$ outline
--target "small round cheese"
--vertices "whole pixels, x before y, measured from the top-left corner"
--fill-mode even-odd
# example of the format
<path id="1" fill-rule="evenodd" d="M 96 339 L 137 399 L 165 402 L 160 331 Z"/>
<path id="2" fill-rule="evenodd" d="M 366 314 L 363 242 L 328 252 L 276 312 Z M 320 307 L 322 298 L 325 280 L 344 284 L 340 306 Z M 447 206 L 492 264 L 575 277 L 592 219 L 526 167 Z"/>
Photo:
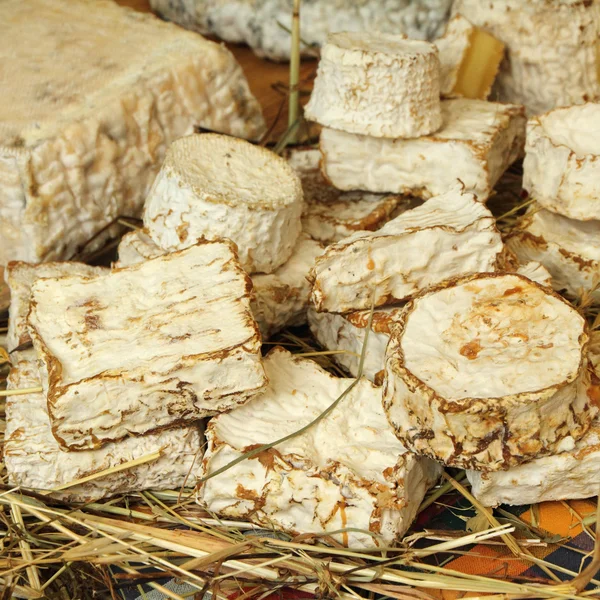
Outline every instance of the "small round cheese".
<path id="1" fill-rule="evenodd" d="M 432 457 L 451 466 L 489 471 L 504 469 L 553 452 L 565 437 L 582 438 L 598 410 L 587 393 L 591 382 L 585 353 L 588 337 L 585 319 L 560 296 L 520 275 L 487 273 L 459 279 L 426 292 L 409 303 L 392 331 L 386 354 L 384 406 L 400 440 L 414 452 Z"/>
<path id="2" fill-rule="evenodd" d="M 414 138 L 432 133 L 442 126 L 440 102 L 440 65 L 437 48 L 432 44 L 426 42 L 406 39 L 402 36 L 377 33 L 344 33 L 331 34 L 323 49 L 312 96 L 305 110 L 306 117 L 323 125 L 348 132 L 378 137 L 402 138 Z"/>
<path id="3" fill-rule="evenodd" d="M 237 245 L 240 263 L 248 273 L 258 272 L 271 273 L 289 259 L 300 233 L 303 198 L 300 180 L 288 162 L 266 149 L 236 138 L 217 134 L 202 134 L 180 138 L 170 146 L 164 163 L 149 193 L 144 210 L 144 224 L 152 240 L 165 251 L 172 251 L 189 247 L 204 238 L 210 240 L 228 238 Z"/>
<path id="4" fill-rule="evenodd" d="M 549 210 L 574 219 L 583 220 L 600 219 L 600 104 L 588 103 L 583 105 L 561 108 L 529 120 L 527 128 L 526 153 L 524 164 L 524 187 L 537 202 Z"/>

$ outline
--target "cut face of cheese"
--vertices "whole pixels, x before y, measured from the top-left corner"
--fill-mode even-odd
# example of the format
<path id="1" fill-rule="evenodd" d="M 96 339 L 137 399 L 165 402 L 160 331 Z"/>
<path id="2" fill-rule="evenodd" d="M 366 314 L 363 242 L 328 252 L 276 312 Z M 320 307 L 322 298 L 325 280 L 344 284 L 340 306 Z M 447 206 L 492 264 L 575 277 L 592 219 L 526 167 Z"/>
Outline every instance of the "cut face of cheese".
<path id="1" fill-rule="evenodd" d="M 159 457 L 149 462 L 52 493 L 52 497 L 69 502 L 88 502 L 107 496 L 150 489 L 178 489 L 184 484 L 195 461 L 200 461 L 203 441 L 199 424 L 181 427 L 109 444 L 100 449 L 77 452 L 63 452 L 52 434 L 45 397 L 42 393 L 8 396 L 6 404 L 6 427 L 4 449 L 4 458 L 10 484 L 28 489 L 48 491 L 131 461 L 159 452 Z M 40 381 L 34 351 L 12 353 L 13 366 L 8 381 L 8 389 L 39 387 Z"/>
<path id="2" fill-rule="evenodd" d="M 32 287 L 29 327 L 35 350 L 43 365 L 41 374 L 54 436 L 62 446 L 71 450 L 96 448 L 107 442 L 201 418 L 230 408 L 249 399 L 266 384 L 260 357 L 260 336 L 250 310 L 250 282 L 237 261 L 231 244 L 208 242 L 99 277 L 91 278 L 71 276 L 58 279 L 38 279 Z"/>
<path id="3" fill-rule="evenodd" d="M 573 219 L 582 220 L 600 220 L 600 142 L 597 137 L 600 132 L 600 104 L 587 103 L 582 105 L 556 109 L 546 114 L 531 118 L 528 123 L 526 139 L 523 186 L 536 201 L 546 209 Z"/>
<path id="4" fill-rule="evenodd" d="M 455 276 L 495 270 L 503 247 L 502 241 L 491 212 L 470 194 L 464 194 L 456 190 L 432 199 L 420 206 L 398 216 L 377 232 L 361 232 L 328 247 L 322 256 L 317 259 L 312 275 L 314 282 L 311 300 L 317 310 L 342 313 L 354 310 L 381 306 L 407 299 L 425 288 Z"/>
<path id="5" fill-rule="evenodd" d="M 440 473 L 439 464 L 408 454 L 395 437 L 383 413 L 380 389 L 362 378 L 330 414 L 305 432 L 249 460 L 243 460 L 225 472 L 200 484 L 199 501 L 210 511 L 227 518 L 240 518 L 295 534 L 311 533 L 332 535 L 336 541 L 351 547 L 388 546 L 407 530 L 428 488 L 435 483 Z M 307 425 L 326 409 L 351 385 L 353 380 L 333 377 L 312 361 L 296 357 L 277 347 L 266 358 L 265 367 L 269 381 L 269 387 L 249 405 L 212 419 L 207 428 L 208 446 L 199 476 L 209 475 L 251 449 L 274 441 Z"/>
<path id="6" fill-rule="evenodd" d="M 440 104 L 440 69 L 437 48 L 432 44 L 426 42 L 406 39 L 402 36 L 377 33 L 345 33 L 330 34 L 322 50 L 316 79 L 310 100 L 305 109 L 305 117 L 322 125 L 352 133 L 386 138 L 405 137 L 419 137 L 436 131 L 442 124 Z"/>
<path id="7" fill-rule="evenodd" d="M 3 65 L 3 103 L 0 112 L 0 265 L 13 260 L 36 262 L 71 258 L 81 246 L 120 215 L 137 216 L 170 142 L 192 132 L 195 125 L 254 139 L 265 129 L 259 105 L 249 90 L 241 68 L 227 49 L 150 16 L 126 9 L 106 0 L 7 0 L 0 3 L 1 38 L 0 61 Z"/>
<path id="8" fill-rule="evenodd" d="M 557 451 L 565 437 L 582 438 L 598 411 L 586 354 L 588 337 L 585 319 L 562 298 L 549 289 L 516 274 L 479 274 L 444 284 L 416 298 L 408 304 L 394 327 L 386 353 L 384 404 L 389 419 L 401 441 L 414 452 L 434 458 L 448 465 L 485 471 L 502 470 Z"/>
<path id="9" fill-rule="evenodd" d="M 301 229 L 301 215 L 303 203 L 302 188 L 298 176 L 286 161 L 269 150 L 229 136 L 205 134 L 181 138 L 171 145 L 164 163 L 146 200 L 144 211 L 144 224 L 152 240 L 164 250 L 170 251 L 188 247 L 203 239 L 229 238 L 237 245 L 241 264 L 248 273 L 261 272 L 270 273 L 287 261 L 291 255 Z"/>
<path id="10" fill-rule="evenodd" d="M 434 134 L 416 139 L 384 139 L 352 134 L 327 128 L 323 129 L 320 140 L 323 173 L 334 186 L 342 190 L 364 189 L 373 192 L 386 192 L 408 194 L 426 199 L 453 189 L 459 179 L 467 192 L 473 193 L 481 200 L 485 202 L 502 173 L 523 153 L 526 121 L 523 107 L 466 99 L 454 99 L 442 101 L 443 126 Z"/>

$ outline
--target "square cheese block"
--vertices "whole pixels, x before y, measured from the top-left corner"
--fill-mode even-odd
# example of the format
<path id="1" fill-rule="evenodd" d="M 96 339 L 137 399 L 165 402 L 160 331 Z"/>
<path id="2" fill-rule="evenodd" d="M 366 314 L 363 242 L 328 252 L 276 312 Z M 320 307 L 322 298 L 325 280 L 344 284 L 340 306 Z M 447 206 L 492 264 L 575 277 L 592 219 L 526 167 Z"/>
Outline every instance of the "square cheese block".
<path id="1" fill-rule="evenodd" d="M 437 480 L 441 470 L 438 463 L 409 454 L 395 437 L 384 415 L 381 399 L 381 390 L 362 378 L 330 414 L 305 432 L 239 463 L 200 484 L 198 501 L 210 511 L 227 518 L 244 519 L 293 534 L 329 534 L 338 542 L 351 547 L 389 546 L 408 529 L 426 492 Z M 265 392 L 247 405 L 212 419 L 207 426 L 207 449 L 200 473 L 201 477 L 209 475 L 257 446 L 273 442 L 306 426 L 324 411 L 353 383 L 353 379 L 337 378 L 322 369 L 313 361 L 297 357 L 278 347 L 264 359 L 269 385 Z"/>
<path id="2" fill-rule="evenodd" d="M 170 142 L 192 132 L 196 125 L 237 136 L 257 138 L 265 128 L 259 104 L 250 92 L 245 76 L 231 53 L 224 47 L 148 15 L 132 11 L 105 0 L 6 0 L 0 2 L 2 85 L 2 105 L 0 113 L 0 264 L 16 259 L 36 262 L 71 258 L 81 246 L 120 215 L 137 216 Z"/>
<path id="3" fill-rule="evenodd" d="M 465 191 L 473 193 L 483 202 L 488 198 L 494 186 L 506 169 L 523 153 L 526 121 L 523 107 L 471 99 L 460 98 L 442 101 L 443 127 L 431 135 L 413 139 L 389 139 L 358 135 L 328 128 L 323 129 L 320 140 L 323 174 L 339 190 L 361 189 L 379 193 L 385 192 L 409 194 L 426 199 L 448 191 L 456 186 L 457 179 L 463 184 Z"/>
<path id="4" fill-rule="evenodd" d="M 4 459 L 10 484 L 37 491 L 54 491 L 51 496 L 68 502 L 87 502 L 110 495 L 137 492 L 146 489 L 177 489 L 184 485 L 195 460 L 200 460 L 203 438 L 200 424 L 189 425 L 108 444 L 99 449 L 76 452 L 64 452 L 52 434 L 46 400 L 42 392 L 7 397 Z M 39 387 L 40 379 L 34 351 L 30 350 L 12 354 L 13 367 L 8 380 L 8 390 Z M 151 461 L 60 490 L 55 489 L 110 468 L 156 453 L 160 456 Z"/>
<path id="5" fill-rule="evenodd" d="M 260 356 L 260 334 L 250 311 L 250 281 L 239 265 L 232 244 L 223 242 L 201 244 L 98 277 L 69 276 L 58 279 L 38 279 L 32 286 L 29 328 L 34 347 L 42 364 L 41 375 L 54 435 L 62 447 L 73 450 L 97 448 L 108 442 L 212 415 L 246 401 L 266 384 Z"/>

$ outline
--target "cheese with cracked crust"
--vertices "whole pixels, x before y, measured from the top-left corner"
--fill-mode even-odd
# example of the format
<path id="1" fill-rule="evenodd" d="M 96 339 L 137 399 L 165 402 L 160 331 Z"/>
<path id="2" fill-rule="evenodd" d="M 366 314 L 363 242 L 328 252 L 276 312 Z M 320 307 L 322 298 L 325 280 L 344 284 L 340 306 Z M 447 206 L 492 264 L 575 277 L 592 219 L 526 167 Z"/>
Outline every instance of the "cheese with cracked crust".
<path id="1" fill-rule="evenodd" d="M 395 437 L 385 417 L 381 404 L 381 390 L 362 378 L 330 414 L 305 432 L 238 464 L 200 484 L 198 501 L 210 511 L 227 518 L 240 518 L 295 534 L 328 534 L 345 546 L 356 547 L 388 546 L 408 529 L 427 490 L 438 479 L 441 469 L 437 463 L 417 457 L 407 452 Z M 277 347 L 265 358 L 265 369 L 270 382 L 268 388 L 250 404 L 212 419 L 207 428 L 208 445 L 199 476 L 209 475 L 258 445 L 270 443 L 307 425 L 327 408 L 353 383 L 353 379 L 337 378 L 322 369 L 313 361 L 295 356 Z"/>
<path id="2" fill-rule="evenodd" d="M 334 186 L 342 190 L 361 189 L 379 193 L 386 192 L 408 194 L 426 199 L 453 189 L 459 179 L 466 191 L 476 194 L 480 200 L 486 201 L 503 172 L 523 153 L 526 121 L 524 107 L 460 98 L 442 101 L 443 124 L 440 130 L 431 135 L 415 139 L 387 139 L 358 135 L 327 128 L 323 129 L 320 140 L 323 174 Z"/>
<path id="3" fill-rule="evenodd" d="M 195 125 L 254 139 L 264 132 L 264 122 L 259 104 L 251 94 L 241 68 L 228 49 L 159 20 L 103 0 L 5 0 L 0 3 L 0 61 L 3 66 L 3 102 L 0 114 L 0 265 L 15 260 L 34 262 L 70 259 L 89 240 L 120 215 L 137 216 L 171 141 L 192 132 Z M 110 229 L 86 249 L 92 250 L 116 231 Z"/>
<path id="4" fill-rule="evenodd" d="M 223 242 L 207 242 L 95 278 L 73 276 L 56 279 L 38 279 L 32 286 L 29 328 L 34 347 L 42 364 L 41 375 L 54 435 L 62 447 L 73 450 L 97 448 L 108 442 L 212 415 L 246 401 L 263 388 L 266 382 L 260 356 L 260 335 L 250 311 L 250 280 L 240 267 L 231 244 Z"/>

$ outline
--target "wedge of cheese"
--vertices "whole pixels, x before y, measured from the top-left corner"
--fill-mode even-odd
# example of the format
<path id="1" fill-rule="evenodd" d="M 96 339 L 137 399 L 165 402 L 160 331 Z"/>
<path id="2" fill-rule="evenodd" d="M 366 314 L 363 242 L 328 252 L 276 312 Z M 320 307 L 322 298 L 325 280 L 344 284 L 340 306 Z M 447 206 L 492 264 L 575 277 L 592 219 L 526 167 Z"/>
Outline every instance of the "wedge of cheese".
<path id="1" fill-rule="evenodd" d="M 265 128 L 259 105 L 251 94 L 242 71 L 229 50 L 150 16 L 125 9 L 107 0 L 6 0 L 0 3 L 1 38 L 0 61 L 3 66 L 2 106 L 0 120 L 0 265 L 14 259 L 36 262 L 71 258 L 79 248 L 120 215 L 137 216 L 170 143 L 180 136 L 191 133 L 196 125 L 238 136 L 257 138 Z"/>
<path id="2" fill-rule="evenodd" d="M 384 405 L 389 419 L 401 441 L 414 452 L 434 458 L 447 465 L 484 471 L 502 470 L 558 451 L 565 438 L 579 439 L 586 433 L 598 411 L 598 400 L 587 359 L 588 328 L 584 318 L 564 299 L 545 286 L 541 286 L 520 275 L 487 273 L 461 278 L 438 286 L 409 302 L 392 331 L 386 354 Z"/>
<path id="3" fill-rule="evenodd" d="M 373 33 L 354 33 L 344 32 L 331 34 L 322 50 L 317 75 L 309 102 L 305 108 L 305 117 L 322 125 L 352 133 L 387 138 L 403 137 L 407 138 L 424 136 L 438 130 L 442 124 L 440 101 L 440 66 L 437 49 L 432 43 L 415 40 L 409 40 L 400 35 Z"/>
<path id="4" fill-rule="evenodd" d="M 587 103 L 582 105 L 556 109 L 544 115 L 533 117 L 528 121 L 525 151 L 523 186 L 536 201 L 546 209 L 573 219 L 582 220 L 600 220 L 600 143 L 597 138 L 596 131 L 600 130 L 600 104 Z"/>
<path id="5" fill-rule="evenodd" d="M 471 194 L 465 194 L 455 190 L 431 199 L 422 205 L 398 216 L 377 232 L 360 232 L 328 247 L 322 256 L 318 258 L 311 274 L 314 280 L 311 300 L 318 311 L 343 313 L 406 300 L 425 288 L 455 276 L 495 270 L 504 247 L 491 212 Z"/>
<path id="6" fill-rule="evenodd" d="M 228 238 L 236 244 L 242 266 L 250 273 L 258 272 L 271 273 L 289 259 L 301 230 L 301 215 L 303 204 L 302 187 L 297 174 L 285 160 L 269 150 L 229 136 L 210 134 L 197 134 L 179 139 L 171 145 L 164 163 L 146 200 L 144 208 L 144 225 L 153 241 L 164 250 L 170 251 L 188 247 L 203 239 Z"/>
<path id="7" fill-rule="evenodd" d="M 435 462 L 413 456 L 398 442 L 385 418 L 381 404 L 381 390 L 362 378 L 330 414 L 305 432 L 238 464 L 200 484 L 198 499 L 208 510 L 227 518 L 240 518 L 294 534 L 327 534 L 346 546 L 355 547 L 389 546 L 408 529 L 427 490 L 437 480 L 441 469 Z M 317 417 L 348 389 L 354 380 L 333 377 L 312 361 L 296 357 L 277 347 L 266 358 L 265 367 L 269 381 L 268 389 L 247 406 L 212 419 L 207 428 L 208 445 L 200 473 L 201 477 L 209 475 L 257 446 L 273 442 L 304 427 Z"/>
<path id="8" fill-rule="evenodd" d="M 454 99 L 442 101 L 443 126 L 435 134 L 415 139 L 385 139 L 352 134 L 327 128 L 323 129 L 320 140 L 323 173 L 334 186 L 342 190 L 362 189 L 374 192 L 388 192 L 408 194 L 426 199 L 453 189 L 459 179 L 467 192 L 474 193 L 481 200 L 485 202 L 502 173 L 523 153 L 526 121 L 522 107 L 467 99 Z"/>
<path id="9" fill-rule="evenodd" d="M 57 279 L 37 279 L 32 286 L 29 328 L 34 347 L 43 366 L 41 373 L 54 435 L 62 447 L 73 450 L 97 448 L 108 442 L 212 415 L 246 401 L 263 388 L 266 382 L 260 356 L 260 335 L 250 311 L 251 282 L 240 267 L 231 243 L 205 243 L 94 278 L 73 276 Z"/>

